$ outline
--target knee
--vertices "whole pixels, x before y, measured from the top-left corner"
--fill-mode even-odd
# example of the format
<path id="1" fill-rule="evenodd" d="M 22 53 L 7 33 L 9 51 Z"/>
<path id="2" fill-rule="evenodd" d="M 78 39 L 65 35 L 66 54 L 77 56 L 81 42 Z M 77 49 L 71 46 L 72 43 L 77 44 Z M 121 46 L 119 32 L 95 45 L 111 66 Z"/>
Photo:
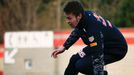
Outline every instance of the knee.
<path id="1" fill-rule="evenodd" d="M 127 52 L 125 51 L 123 52 L 119 55 L 117 56 L 118 60 L 119 60 L 123 59 L 126 55 Z"/>
<path id="2" fill-rule="evenodd" d="M 118 59 L 120 60 L 124 58 L 126 56 L 128 49 L 129 48 L 126 47 L 122 48 L 120 54 L 119 52 Z"/>
<path id="3" fill-rule="evenodd" d="M 75 67 L 77 70 L 78 71 L 82 73 L 87 74 L 90 70 L 89 71 L 89 66 L 84 64 L 83 62 L 79 62 L 79 61 L 75 63 Z"/>
<path id="4" fill-rule="evenodd" d="M 85 65 L 80 59 L 79 61 L 80 57 L 77 53 L 76 55 L 73 55 L 70 59 L 70 63 L 74 64 L 75 69 L 80 72 L 84 70 L 85 66 Z"/>
<path id="5" fill-rule="evenodd" d="M 83 64 L 77 62 L 75 65 L 75 67 L 78 71 L 82 71 L 84 68 Z"/>
<path id="6" fill-rule="evenodd" d="M 79 59 L 78 55 L 72 55 L 71 59 L 70 57 L 70 62 L 75 62 Z"/>

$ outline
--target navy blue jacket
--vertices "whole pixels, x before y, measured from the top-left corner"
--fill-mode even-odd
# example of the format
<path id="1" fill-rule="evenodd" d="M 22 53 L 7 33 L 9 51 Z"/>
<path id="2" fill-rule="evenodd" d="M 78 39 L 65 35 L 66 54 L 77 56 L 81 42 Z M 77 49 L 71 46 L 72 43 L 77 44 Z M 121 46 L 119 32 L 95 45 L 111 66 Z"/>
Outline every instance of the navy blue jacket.
<path id="1" fill-rule="evenodd" d="M 125 50 L 127 50 L 127 44 L 125 39 L 119 30 L 109 21 L 96 14 L 95 12 L 89 11 L 85 11 L 83 16 L 78 24 L 71 33 L 67 40 L 65 42 L 63 46 L 67 49 L 71 46 L 80 38 L 82 39 L 85 44 L 91 48 L 89 51 L 89 52 L 93 53 L 91 52 L 96 52 L 104 49 L 105 51 L 105 49 L 116 48 L 121 48 Z"/>

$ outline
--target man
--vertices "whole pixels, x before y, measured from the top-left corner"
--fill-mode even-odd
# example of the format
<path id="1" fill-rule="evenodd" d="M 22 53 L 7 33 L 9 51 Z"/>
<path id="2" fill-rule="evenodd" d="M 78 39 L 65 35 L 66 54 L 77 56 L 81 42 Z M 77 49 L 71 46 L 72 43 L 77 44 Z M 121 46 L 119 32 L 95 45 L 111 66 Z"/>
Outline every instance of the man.
<path id="1" fill-rule="evenodd" d="M 96 14 L 95 12 L 91 11 L 85 11 L 80 3 L 76 1 L 70 1 L 72 2 L 68 2 L 66 6 L 64 7 L 64 11 L 67 23 L 74 29 L 71 33 L 70 35 L 63 45 L 63 46 L 55 50 L 52 54 L 52 55 L 55 59 L 59 53 L 60 54 L 67 50 L 68 50 L 80 37 L 87 46 L 84 48 L 79 52 L 71 57 L 70 61 L 65 71 L 64 75 L 76 75 L 80 72 L 87 75 L 107 75 L 107 72 L 103 70 L 104 65 L 106 65 L 117 61 L 123 59 L 127 52 L 127 45 L 126 41 L 121 33 L 111 22 Z"/>

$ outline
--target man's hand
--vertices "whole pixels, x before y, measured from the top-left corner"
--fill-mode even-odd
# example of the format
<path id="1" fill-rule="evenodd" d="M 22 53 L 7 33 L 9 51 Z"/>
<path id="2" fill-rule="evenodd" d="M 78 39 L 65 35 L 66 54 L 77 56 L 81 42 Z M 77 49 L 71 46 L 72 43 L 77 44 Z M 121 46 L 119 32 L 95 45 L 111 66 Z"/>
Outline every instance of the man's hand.
<path id="1" fill-rule="evenodd" d="M 65 49 L 62 45 L 62 47 L 60 47 L 54 51 L 53 51 L 51 56 L 55 58 L 57 58 L 57 55 L 62 53 L 66 50 Z"/>

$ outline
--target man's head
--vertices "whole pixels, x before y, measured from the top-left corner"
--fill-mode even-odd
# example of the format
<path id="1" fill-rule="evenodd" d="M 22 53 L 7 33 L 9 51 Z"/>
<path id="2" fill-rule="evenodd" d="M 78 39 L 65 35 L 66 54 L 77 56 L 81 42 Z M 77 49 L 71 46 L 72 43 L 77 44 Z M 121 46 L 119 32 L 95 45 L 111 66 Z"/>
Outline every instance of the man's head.
<path id="1" fill-rule="evenodd" d="M 84 10 L 81 4 L 77 1 L 70 1 L 72 2 L 68 2 L 64 8 L 64 12 L 66 19 L 67 23 L 70 25 L 72 26 L 70 27 L 74 27 L 72 28 L 76 27 L 83 15 L 84 11 Z"/>

